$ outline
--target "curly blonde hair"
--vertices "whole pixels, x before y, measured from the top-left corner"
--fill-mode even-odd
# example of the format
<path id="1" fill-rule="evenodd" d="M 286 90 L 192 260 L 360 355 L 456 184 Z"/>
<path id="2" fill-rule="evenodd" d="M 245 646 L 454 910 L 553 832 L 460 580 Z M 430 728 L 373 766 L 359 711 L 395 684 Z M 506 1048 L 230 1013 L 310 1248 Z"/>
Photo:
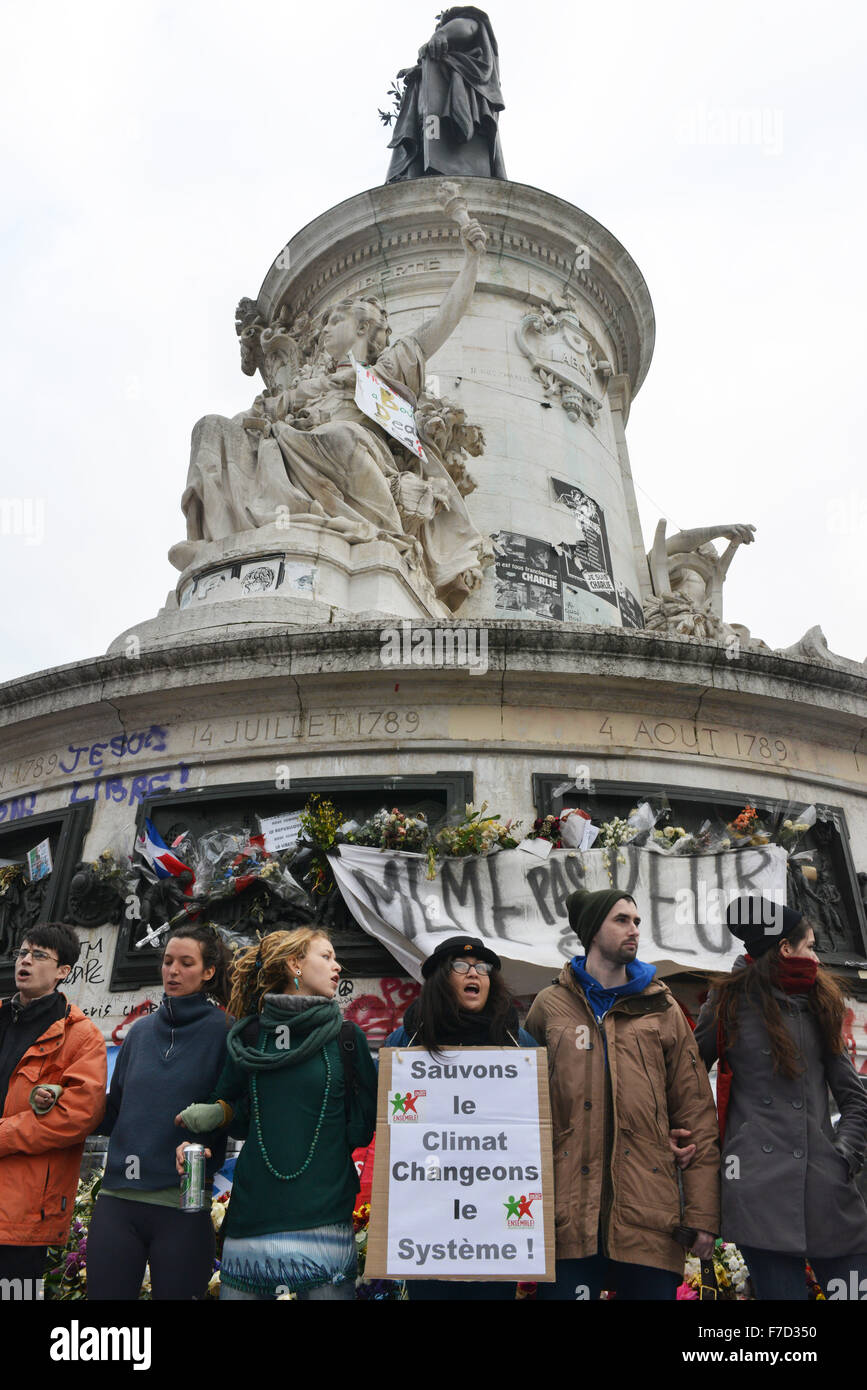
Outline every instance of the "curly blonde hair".
<path id="1" fill-rule="evenodd" d="M 238 1019 L 260 1012 L 265 995 L 269 993 L 284 993 L 290 978 L 288 964 L 289 958 L 304 959 L 313 941 L 320 937 L 329 940 L 328 933 L 314 925 L 273 931 L 252 946 L 236 954 L 231 969 L 231 993 L 228 1006 L 228 1012 Z"/>

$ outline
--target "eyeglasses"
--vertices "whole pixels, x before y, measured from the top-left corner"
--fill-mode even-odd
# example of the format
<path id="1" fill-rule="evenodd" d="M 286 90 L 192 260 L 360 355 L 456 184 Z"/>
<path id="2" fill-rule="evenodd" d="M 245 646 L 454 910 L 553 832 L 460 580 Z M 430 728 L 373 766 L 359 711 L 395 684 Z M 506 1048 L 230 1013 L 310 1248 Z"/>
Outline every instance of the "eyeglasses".
<path id="1" fill-rule="evenodd" d="M 479 975 L 489 975 L 494 968 L 491 963 L 483 961 L 470 961 L 466 959 L 460 958 L 452 960 L 451 964 L 451 968 L 454 972 L 462 975 L 468 973 L 471 968 L 475 970 Z"/>
<path id="2" fill-rule="evenodd" d="M 31 957 L 33 961 L 38 962 L 53 960 L 59 964 L 59 958 L 37 948 L 28 949 L 24 948 L 17 951 L 14 955 L 14 960 L 19 961 Z"/>

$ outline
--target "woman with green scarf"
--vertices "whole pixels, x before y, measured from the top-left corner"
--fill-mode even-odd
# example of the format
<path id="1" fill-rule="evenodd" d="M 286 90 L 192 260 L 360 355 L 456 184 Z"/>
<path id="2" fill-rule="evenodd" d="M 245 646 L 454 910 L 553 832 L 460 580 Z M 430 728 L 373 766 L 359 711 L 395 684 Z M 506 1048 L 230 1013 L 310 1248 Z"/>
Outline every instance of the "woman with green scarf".
<path id="1" fill-rule="evenodd" d="M 238 1158 L 226 1221 L 221 1267 L 221 1299 L 271 1299 L 288 1291 L 303 1299 L 353 1299 L 355 1292 L 356 1254 L 351 1214 L 359 1183 L 351 1152 L 369 1143 L 375 1126 L 376 1074 L 363 1033 L 355 1025 L 343 1024 L 335 994 L 341 970 L 327 934 L 308 927 L 274 932 L 235 958 L 229 1012 L 239 1019 L 228 1035 L 228 1060 L 210 1102 L 188 1106 L 177 1119 L 196 1134 L 231 1124 L 231 1132 L 246 1140 Z M 183 1162 L 183 1144 L 178 1149 L 179 1170 Z"/>

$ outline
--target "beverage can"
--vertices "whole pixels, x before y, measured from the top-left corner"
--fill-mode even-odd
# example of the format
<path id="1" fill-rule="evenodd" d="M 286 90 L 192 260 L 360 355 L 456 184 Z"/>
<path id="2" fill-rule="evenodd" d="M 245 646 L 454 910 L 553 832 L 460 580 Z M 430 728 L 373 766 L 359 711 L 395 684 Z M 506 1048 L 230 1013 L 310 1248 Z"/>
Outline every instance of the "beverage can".
<path id="1" fill-rule="evenodd" d="M 204 1209 L 205 1162 L 205 1148 L 199 1144 L 189 1144 L 184 1152 L 184 1170 L 181 1181 L 180 1210 L 188 1212 L 196 1212 Z"/>

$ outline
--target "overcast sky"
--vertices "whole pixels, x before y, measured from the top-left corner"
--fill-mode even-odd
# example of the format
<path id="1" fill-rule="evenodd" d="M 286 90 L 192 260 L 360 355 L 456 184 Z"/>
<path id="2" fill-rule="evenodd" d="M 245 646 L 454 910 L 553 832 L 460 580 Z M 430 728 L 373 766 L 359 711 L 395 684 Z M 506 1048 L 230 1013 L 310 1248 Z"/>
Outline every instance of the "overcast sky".
<path id="1" fill-rule="evenodd" d="M 385 179 L 388 135 L 377 116 L 394 73 L 410 63 L 432 29 L 436 7 L 419 1 L 296 4 L 44 0 L 5 7 L 0 34 L 2 341 L 2 498 L 25 500 L 22 536 L 8 506 L 0 518 L 0 571 L 3 581 L 1 679 L 99 654 L 127 626 L 155 615 L 176 578 L 165 552 L 185 534 L 180 507 L 192 425 L 205 413 L 233 414 L 250 404 L 259 386 L 241 374 L 232 314 L 240 295 L 253 295 L 289 236 L 329 207 Z M 726 589 L 726 616 L 779 648 L 821 623 L 832 650 L 861 661 L 866 657 L 867 491 L 861 456 L 865 425 L 865 10 L 859 5 L 728 0 L 724 5 L 638 0 L 600 5 L 502 0 L 488 8 L 499 43 L 505 109 L 500 128 L 508 176 L 570 200 L 609 228 L 631 253 L 647 280 L 658 320 L 655 358 L 629 418 L 628 439 L 647 545 L 661 514 L 678 526 L 752 521 L 758 541 L 737 554 Z"/>

